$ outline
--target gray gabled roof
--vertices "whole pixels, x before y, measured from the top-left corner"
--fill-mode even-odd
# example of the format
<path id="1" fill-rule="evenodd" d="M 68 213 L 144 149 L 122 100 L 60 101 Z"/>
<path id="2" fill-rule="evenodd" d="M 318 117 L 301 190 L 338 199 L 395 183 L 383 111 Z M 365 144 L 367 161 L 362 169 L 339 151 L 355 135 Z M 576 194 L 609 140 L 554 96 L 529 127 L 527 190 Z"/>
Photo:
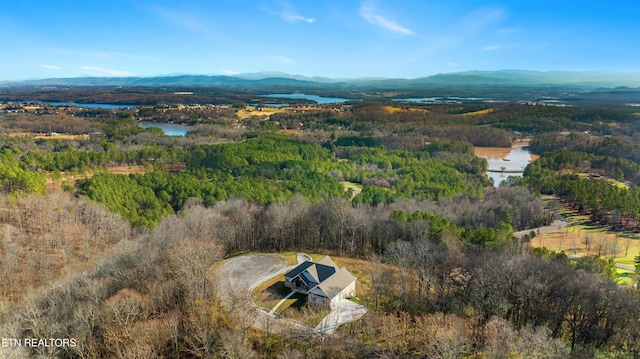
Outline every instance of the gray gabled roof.
<path id="1" fill-rule="evenodd" d="M 337 267 L 333 266 L 329 266 L 317 263 L 315 267 L 317 273 L 318 283 L 320 283 L 326 280 L 330 277 L 336 273 L 336 271 Z"/>
<path id="2" fill-rule="evenodd" d="M 326 256 L 316 263 L 336 268 L 338 267 L 329 256 Z"/>
<path id="3" fill-rule="evenodd" d="M 339 294 L 342 290 L 357 279 L 345 268 L 340 268 L 337 272 L 328 278 L 324 281 L 320 282 L 316 288 L 320 289 L 327 298 L 332 298 Z"/>
<path id="4" fill-rule="evenodd" d="M 314 264 L 314 263 L 309 261 L 305 261 L 284 275 L 286 279 L 287 278 L 293 278 Z"/>
<path id="5" fill-rule="evenodd" d="M 316 263 L 305 261 L 284 275 L 286 279 L 291 280 L 297 276 L 302 277 L 306 283 L 313 283 L 318 285 L 311 290 L 317 294 L 332 298 L 357 279 L 345 268 L 340 268 L 333 262 L 329 256 L 326 256 Z"/>

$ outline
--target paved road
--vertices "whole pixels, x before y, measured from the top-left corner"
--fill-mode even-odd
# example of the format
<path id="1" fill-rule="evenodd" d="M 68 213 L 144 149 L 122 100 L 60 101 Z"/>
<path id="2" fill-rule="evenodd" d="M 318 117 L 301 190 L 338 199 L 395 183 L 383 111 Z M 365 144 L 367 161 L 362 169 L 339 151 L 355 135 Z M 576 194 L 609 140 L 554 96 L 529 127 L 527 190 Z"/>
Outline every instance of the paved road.
<path id="1" fill-rule="evenodd" d="M 554 220 L 551 225 L 547 226 L 540 227 L 519 231 L 514 234 L 517 237 L 521 237 L 528 234 L 532 231 L 536 232 L 536 235 L 553 231 L 556 231 L 560 229 L 565 228 L 569 223 L 565 220 L 560 218 Z"/>

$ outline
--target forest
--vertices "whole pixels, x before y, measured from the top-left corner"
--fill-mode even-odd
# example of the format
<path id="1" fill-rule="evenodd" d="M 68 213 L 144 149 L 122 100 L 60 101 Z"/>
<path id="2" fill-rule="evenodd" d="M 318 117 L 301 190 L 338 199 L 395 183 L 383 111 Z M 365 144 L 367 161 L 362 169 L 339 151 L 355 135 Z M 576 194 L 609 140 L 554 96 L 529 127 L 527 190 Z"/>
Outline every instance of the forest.
<path id="1" fill-rule="evenodd" d="M 306 112 L 296 107 L 268 115 L 237 115 L 258 96 L 212 90 L 196 100 L 211 104 L 203 107 L 151 89 L 84 91 L 75 89 L 68 98 L 54 92 L 16 92 L 0 114 L 0 330 L 3 338 L 73 338 L 76 346 L 0 348 L 2 357 L 117 358 L 307 357 L 552 358 L 638 358 L 640 354 L 640 295 L 636 285 L 618 285 L 610 259 L 590 254 L 573 261 L 564 253 L 534 246 L 535 229 L 550 225 L 565 210 L 571 210 L 610 230 L 636 234 L 640 228 L 640 137 L 636 136 L 640 114 L 625 106 L 592 107 L 548 106 L 525 103 L 457 104 L 401 104 L 381 99 L 318 106 Z M 248 252 L 326 254 L 363 263 L 367 289 L 360 298 L 370 309 L 362 319 L 340 327 L 336 335 L 301 338 L 273 334 L 253 327 L 254 308 L 226 307 L 218 296 L 212 271 L 225 259 Z M 486 176 L 487 160 L 474 156 L 473 146 L 509 147 L 521 139 L 528 139 L 531 151 L 539 155 L 520 178 L 512 177 L 497 187 Z M 94 110 L 22 103 L 23 95 L 56 100 L 146 104 L 130 108 Z M 165 136 L 161 130 L 139 128 L 139 122 L 193 124 L 186 136 Z"/>

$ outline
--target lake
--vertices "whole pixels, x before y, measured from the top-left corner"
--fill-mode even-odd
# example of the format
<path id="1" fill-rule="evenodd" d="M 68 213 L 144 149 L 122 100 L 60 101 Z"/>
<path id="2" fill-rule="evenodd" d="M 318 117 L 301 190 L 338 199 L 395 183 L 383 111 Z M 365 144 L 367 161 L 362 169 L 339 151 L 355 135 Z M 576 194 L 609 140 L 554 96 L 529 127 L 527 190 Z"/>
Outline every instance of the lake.
<path id="1" fill-rule="evenodd" d="M 138 127 L 139 126 L 143 128 L 147 128 L 154 127 L 162 129 L 166 136 L 186 136 L 186 133 L 192 128 L 191 126 L 177 125 L 173 124 L 157 123 L 138 123 Z"/>
<path id="2" fill-rule="evenodd" d="M 63 102 L 49 102 L 45 101 L 41 102 L 48 105 L 59 106 L 71 106 L 89 108 L 115 109 L 120 109 L 137 107 L 134 105 L 108 104 L 88 103 Z"/>
<path id="3" fill-rule="evenodd" d="M 539 156 L 531 154 L 529 150 L 527 141 L 515 142 L 511 148 L 497 147 L 474 147 L 474 154 L 478 157 L 485 158 L 488 162 L 488 169 L 487 176 L 493 180 L 496 187 L 510 176 L 522 176 L 525 168 L 530 162 L 538 158 Z"/>
<path id="4" fill-rule="evenodd" d="M 393 101 L 403 102 L 424 103 L 448 103 L 471 102 L 479 102 L 477 101 L 489 102 L 493 100 L 491 98 L 469 97 L 447 96 L 449 97 L 435 97 L 415 98 L 411 98 L 393 99 Z"/>
<path id="5" fill-rule="evenodd" d="M 278 94 L 260 95 L 264 97 L 278 98 L 301 99 L 312 100 L 319 104 L 338 103 L 349 101 L 350 100 L 342 98 L 324 97 L 320 96 L 303 94 L 299 93 L 293 93 L 289 94 Z"/>

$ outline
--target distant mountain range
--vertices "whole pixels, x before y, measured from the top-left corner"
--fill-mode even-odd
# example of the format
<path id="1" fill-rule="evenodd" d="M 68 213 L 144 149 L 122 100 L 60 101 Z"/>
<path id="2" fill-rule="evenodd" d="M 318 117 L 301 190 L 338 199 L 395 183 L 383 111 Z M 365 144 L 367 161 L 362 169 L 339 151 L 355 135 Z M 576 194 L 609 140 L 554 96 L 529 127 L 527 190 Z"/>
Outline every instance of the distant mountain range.
<path id="1" fill-rule="evenodd" d="M 556 87 L 590 90 L 601 88 L 612 88 L 621 87 L 640 88 L 640 73 L 597 71 L 551 71 L 547 72 L 519 70 L 502 70 L 498 71 L 471 71 L 441 74 L 413 79 L 391 78 L 343 78 L 309 77 L 278 72 L 265 72 L 241 74 L 228 76 L 220 75 L 181 75 L 146 77 L 99 77 L 53 78 L 12 82 L 4 81 L 0 85 L 12 87 L 25 86 L 187 86 L 214 86 L 235 88 L 240 87 L 270 87 L 274 86 L 289 87 L 348 87 L 392 89 L 412 89 L 472 86 L 471 87 L 495 86 L 516 87 Z"/>

